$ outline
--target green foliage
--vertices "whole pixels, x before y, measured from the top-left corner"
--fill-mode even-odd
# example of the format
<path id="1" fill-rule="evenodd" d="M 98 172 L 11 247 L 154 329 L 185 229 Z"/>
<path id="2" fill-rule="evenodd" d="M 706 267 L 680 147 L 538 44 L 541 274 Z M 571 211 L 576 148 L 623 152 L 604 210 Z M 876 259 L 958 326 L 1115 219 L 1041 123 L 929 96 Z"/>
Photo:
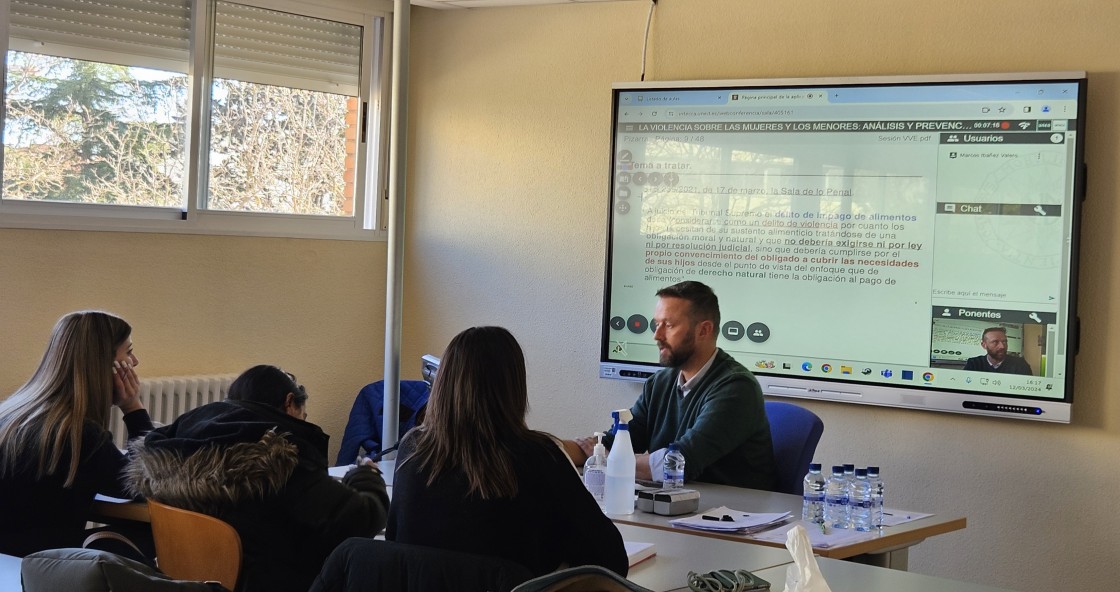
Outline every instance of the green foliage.
<path id="1" fill-rule="evenodd" d="M 6 97 L 4 195 L 11 199 L 21 199 L 162 206 L 181 206 L 181 185 L 186 77 L 181 75 L 152 80 L 138 79 L 128 67 L 13 51 L 9 53 Z"/>
<path id="2" fill-rule="evenodd" d="M 3 194 L 6 199 L 182 207 L 188 157 L 185 153 L 189 84 L 188 76 L 109 64 L 12 51 L 8 53 Z M 353 196 L 346 196 L 348 178 L 353 181 L 353 163 L 347 161 L 347 125 L 354 125 L 353 103 L 346 96 L 231 80 L 215 80 L 211 94 L 210 169 L 208 209 L 327 215 L 351 215 Z"/>

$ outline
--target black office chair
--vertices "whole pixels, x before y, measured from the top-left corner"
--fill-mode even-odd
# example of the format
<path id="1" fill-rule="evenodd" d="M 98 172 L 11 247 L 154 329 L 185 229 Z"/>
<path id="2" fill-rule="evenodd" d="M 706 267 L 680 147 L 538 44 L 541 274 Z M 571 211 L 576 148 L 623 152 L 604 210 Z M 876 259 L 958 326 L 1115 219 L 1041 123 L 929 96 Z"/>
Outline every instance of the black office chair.
<path id="1" fill-rule="evenodd" d="M 354 537 L 346 540 L 330 554 L 309 592 L 439 592 L 453 590 L 457 592 L 507 592 L 533 577 L 528 568 L 510 560 L 390 541 Z"/>
<path id="2" fill-rule="evenodd" d="M 772 441 L 778 473 L 778 477 L 775 490 L 782 493 L 802 495 L 803 479 L 813 458 L 816 447 L 823 433 L 823 421 L 815 414 L 809 410 L 790 403 L 774 401 L 765 401 L 765 408 L 770 425 Z"/>

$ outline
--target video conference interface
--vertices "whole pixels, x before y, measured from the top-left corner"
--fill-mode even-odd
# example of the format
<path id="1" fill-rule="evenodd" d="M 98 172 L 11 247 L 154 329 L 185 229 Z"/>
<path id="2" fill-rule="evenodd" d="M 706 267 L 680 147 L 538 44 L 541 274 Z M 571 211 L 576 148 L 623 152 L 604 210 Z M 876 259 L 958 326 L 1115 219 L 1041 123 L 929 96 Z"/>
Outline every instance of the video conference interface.
<path id="1" fill-rule="evenodd" d="M 1061 399 L 1065 397 L 1077 155 L 1078 83 L 1067 81 L 833 87 L 616 90 L 612 176 L 612 217 L 604 362 L 657 363 L 657 350 L 649 324 L 656 289 L 688 278 L 710 284 L 720 298 L 723 316 L 719 346 L 759 373 Z M 1028 362 L 1031 375 L 986 375 L 962 370 L 968 359 L 986 354 L 981 342 L 985 329 L 1002 328 L 1009 354 Z"/>

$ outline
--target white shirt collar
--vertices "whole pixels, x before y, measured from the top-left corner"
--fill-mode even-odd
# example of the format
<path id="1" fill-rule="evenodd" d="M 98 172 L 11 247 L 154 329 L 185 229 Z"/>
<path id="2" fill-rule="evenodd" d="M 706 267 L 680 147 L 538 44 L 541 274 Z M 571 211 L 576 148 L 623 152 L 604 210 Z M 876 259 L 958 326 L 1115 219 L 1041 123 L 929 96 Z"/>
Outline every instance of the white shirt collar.
<path id="1" fill-rule="evenodd" d="M 717 348 L 701 369 L 694 374 L 691 378 L 685 381 L 682 373 L 678 373 L 677 387 L 681 394 L 682 398 L 687 397 L 690 392 L 702 379 L 712 365 L 719 350 Z"/>

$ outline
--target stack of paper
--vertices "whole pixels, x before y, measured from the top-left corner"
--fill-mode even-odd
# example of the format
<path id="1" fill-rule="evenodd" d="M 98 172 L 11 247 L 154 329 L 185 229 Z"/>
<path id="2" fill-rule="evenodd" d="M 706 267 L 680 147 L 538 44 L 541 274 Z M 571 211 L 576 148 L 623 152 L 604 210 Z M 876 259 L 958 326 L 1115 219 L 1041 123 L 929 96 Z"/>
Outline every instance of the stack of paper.
<path id="1" fill-rule="evenodd" d="M 628 541 L 624 541 L 624 543 L 628 558 L 628 564 L 631 568 L 638 563 L 656 554 L 656 547 L 654 543 L 649 543 Z"/>
<path id="2" fill-rule="evenodd" d="M 712 531 L 748 534 L 759 532 L 771 528 L 788 520 L 791 516 L 791 512 L 771 513 L 750 513 L 721 506 L 693 516 L 673 520 L 669 523 L 676 526 Z"/>

